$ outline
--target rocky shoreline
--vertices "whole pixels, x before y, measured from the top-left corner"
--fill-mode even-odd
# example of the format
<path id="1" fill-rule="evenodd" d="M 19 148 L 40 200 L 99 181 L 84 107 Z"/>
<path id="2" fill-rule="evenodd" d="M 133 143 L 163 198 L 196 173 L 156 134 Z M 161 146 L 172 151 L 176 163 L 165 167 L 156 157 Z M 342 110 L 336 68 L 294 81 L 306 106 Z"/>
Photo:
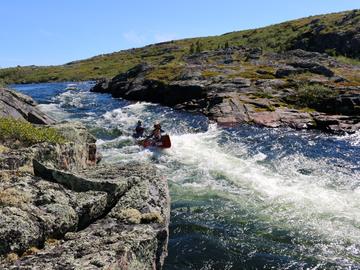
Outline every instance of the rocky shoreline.
<path id="1" fill-rule="evenodd" d="M 289 127 L 297 129 L 316 129 L 337 134 L 352 133 L 360 129 L 360 86 L 339 75 L 341 69 L 341 74 L 358 74 L 360 70 L 359 66 L 353 66 L 341 63 L 326 54 L 296 50 L 283 53 L 266 53 L 259 49 L 252 49 L 241 47 L 235 47 L 209 52 L 196 53 L 181 60 L 185 62 L 181 67 L 174 68 L 168 63 L 158 66 L 143 64 L 138 65 L 110 80 L 104 80 L 95 85 L 91 91 L 102 93 L 111 93 L 114 98 L 120 97 L 128 100 L 153 102 L 179 109 L 203 113 L 211 119 L 222 125 L 232 125 L 240 123 L 249 123 L 269 127 Z"/>
<path id="2" fill-rule="evenodd" d="M 30 98 L 5 89 L 1 89 L 0 103 L 6 103 L 9 107 L 2 106 L 1 117 L 11 116 L 30 121 L 29 114 L 35 115 L 44 120 L 42 124 L 49 122 L 52 128 L 58 131 L 65 139 L 64 143 L 55 144 L 46 142 L 30 146 L 8 145 L 4 142 L 0 142 L 0 216 L 0 269 L 161 269 L 167 253 L 168 230 L 170 210 L 170 202 L 167 182 L 153 166 L 138 163 L 109 165 L 100 163 L 100 156 L 96 149 L 96 139 L 79 123 L 56 123 L 38 110 L 34 101 Z M 17 102 L 10 103 L 5 102 L 9 97 Z"/>

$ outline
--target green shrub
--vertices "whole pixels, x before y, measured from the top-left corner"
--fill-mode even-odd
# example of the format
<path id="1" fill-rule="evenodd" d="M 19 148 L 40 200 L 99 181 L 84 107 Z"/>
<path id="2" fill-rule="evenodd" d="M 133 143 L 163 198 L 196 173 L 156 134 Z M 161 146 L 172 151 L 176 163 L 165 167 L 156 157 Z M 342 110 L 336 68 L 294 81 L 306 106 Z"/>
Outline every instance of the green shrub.
<path id="1" fill-rule="evenodd" d="M 183 67 L 179 65 L 173 64 L 167 64 L 169 65 L 159 66 L 157 67 L 150 72 L 146 77 L 149 79 L 157 80 L 166 82 L 174 80 L 176 80 L 178 76 L 180 76 L 181 73 L 183 69 Z"/>
<path id="2" fill-rule="evenodd" d="M 28 146 L 43 142 L 58 143 L 65 143 L 65 139 L 53 128 L 47 127 L 38 127 L 28 122 L 23 121 L 10 118 L 0 118 L 0 141 L 6 144 L 11 146 L 11 143 L 17 141 L 21 143 L 21 145 Z"/>
<path id="3" fill-rule="evenodd" d="M 297 106 L 304 107 L 310 107 L 310 108 L 315 106 L 323 100 L 326 99 L 331 98 L 337 95 L 337 91 L 326 86 L 319 84 L 302 84 L 298 86 L 298 90 L 296 96 L 292 97 L 294 102 Z"/>

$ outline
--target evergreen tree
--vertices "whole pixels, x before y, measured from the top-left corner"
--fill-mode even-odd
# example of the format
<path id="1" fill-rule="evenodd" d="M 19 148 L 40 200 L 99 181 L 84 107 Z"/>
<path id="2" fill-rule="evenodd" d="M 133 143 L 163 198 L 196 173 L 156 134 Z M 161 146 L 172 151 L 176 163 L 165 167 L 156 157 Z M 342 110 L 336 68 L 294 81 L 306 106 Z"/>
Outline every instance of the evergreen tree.
<path id="1" fill-rule="evenodd" d="M 201 46 L 202 46 L 199 40 L 198 42 L 197 40 L 196 45 L 196 53 L 200 53 L 202 49 Z"/>
<path id="2" fill-rule="evenodd" d="M 189 52 L 191 53 L 189 54 L 194 54 L 195 52 L 195 45 L 192 43 L 191 43 Z"/>
<path id="3" fill-rule="evenodd" d="M 229 47 L 229 42 L 227 40 L 224 46 L 224 49 L 228 49 Z"/>

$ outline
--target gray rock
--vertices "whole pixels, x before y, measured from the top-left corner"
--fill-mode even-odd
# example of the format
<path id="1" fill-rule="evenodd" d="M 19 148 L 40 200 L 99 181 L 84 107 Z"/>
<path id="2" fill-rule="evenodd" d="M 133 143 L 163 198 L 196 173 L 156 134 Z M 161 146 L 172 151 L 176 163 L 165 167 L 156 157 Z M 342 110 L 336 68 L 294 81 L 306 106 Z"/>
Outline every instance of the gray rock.
<path id="1" fill-rule="evenodd" d="M 109 269 L 161 269 L 167 250 L 169 215 L 169 199 L 168 188 L 166 179 L 162 178 L 153 167 L 137 164 L 124 164 L 122 165 L 102 166 L 89 170 L 78 172 L 84 180 L 96 182 L 95 187 L 102 181 L 113 181 L 113 183 L 126 188 L 120 192 L 107 190 L 107 193 L 97 191 L 77 192 L 65 188 L 61 185 L 41 180 L 40 183 L 45 183 L 49 186 L 44 191 L 46 196 L 37 197 L 38 192 L 33 192 L 34 201 L 41 203 L 36 213 L 37 219 L 28 212 L 17 208 L 15 210 L 1 209 L 7 218 L 0 226 L 2 239 L 1 243 L 6 243 L 6 247 L 2 247 L 2 253 L 10 251 L 19 251 L 42 242 L 49 236 L 50 232 L 57 232 L 65 237 L 55 246 L 46 246 L 34 255 L 24 257 L 14 262 L 10 262 L 4 258 L 0 262 L 0 267 L 8 269 L 96 269 L 100 268 Z M 61 194 L 65 193 L 65 197 L 60 195 L 52 196 L 50 191 L 56 189 Z M 115 201 L 108 198 L 113 196 L 119 197 Z M 14 232 L 14 222 L 22 225 L 16 227 Z M 13 235 L 20 235 L 12 241 Z M 32 203 L 28 202 L 34 212 Z M 103 196 L 107 196 L 106 204 Z M 15 211 L 16 218 L 11 215 Z"/>
<path id="2" fill-rule="evenodd" d="M 16 119 L 20 119 L 28 121 L 35 124 L 52 124 L 56 122 L 44 113 L 39 110 L 35 101 L 31 98 L 27 96 L 8 89 L 0 88 L 0 117 L 12 117 Z"/>

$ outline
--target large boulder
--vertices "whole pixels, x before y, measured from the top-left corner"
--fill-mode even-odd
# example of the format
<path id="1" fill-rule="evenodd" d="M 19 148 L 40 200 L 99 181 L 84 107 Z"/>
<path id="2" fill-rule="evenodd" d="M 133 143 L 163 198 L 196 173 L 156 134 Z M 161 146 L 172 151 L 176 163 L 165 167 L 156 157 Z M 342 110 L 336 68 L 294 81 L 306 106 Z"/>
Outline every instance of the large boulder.
<path id="1" fill-rule="evenodd" d="M 0 88 L 0 117 L 12 117 L 12 118 L 25 120 L 35 124 L 51 124 L 55 123 L 55 120 L 51 118 L 37 108 L 36 102 L 31 98 L 27 96 L 11 90 L 3 88 Z"/>

